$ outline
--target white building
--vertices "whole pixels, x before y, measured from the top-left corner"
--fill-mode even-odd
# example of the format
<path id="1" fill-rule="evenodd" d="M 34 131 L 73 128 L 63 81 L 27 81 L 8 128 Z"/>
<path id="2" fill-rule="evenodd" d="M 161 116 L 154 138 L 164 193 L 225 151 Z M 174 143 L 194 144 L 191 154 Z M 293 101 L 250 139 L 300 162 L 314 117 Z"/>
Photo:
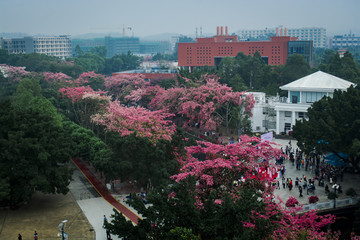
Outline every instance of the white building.
<path id="1" fill-rule="evenodd" d="M 324 28 L 315 27 L 297 28 L 284 28 L 281 26 L 278 28 L 268 28 L 260 30 L 242 30 L 238 31 L 239 39 L 256 38 L 267 38 L 272 35 L 275 36 L 287 36 L 296 37 L 300 40 L 309 40 L 313 41 L 313 46 L 316 48 L 323 48 L 327 47 L 327 42 L 326 29 Z"/>
<path id="2" fill-rule="evenodd" d="M 252 110 L 253 117 L 250 118 L 251 122 L 252 130 L 252 132 L 260 132 L 275 131 L 276 129 L 276 120 L 275 103 L 279 101 L 279 97 L 266 97 L 265 93 L 261 92 L 249 92 L 246 94 L 252 94 L 254 98 L 255 102 L 254 106 Z"/>
<path id="3" fill-rule="evenodd" d="M 276 134 L 280 134 L 281 132 L 285 132 L 291 131 L 296 121 L 303 118 L 307 119 L 307 110 L 313 102 L 320 100 L 323 96 L 328 96 L 332 97 L 335 90 L 339 90 L 346 91 L 351 85 L 356 86 L 356 84 L 350 82 L 326 73 L 319 71 L 309 75 L 290 83 L 280 87 L 281 90 L 288 90 L 288 97 L 285 99 L 280 99 L 280 101 L 276 103 L 274 108 L 276 112 Z"/>
<path id="4" fill-rule="evenodd" d="M 41 37 L 32 37 L 16 38 L 8 39 L 2 38 L 0 39 L 1 43 L 1 48 L 6 50 L 10 54 L 15 54 L 24 53 L 22 54 L 35 53 L 44 54 L 49 56 L 53 56 L 61 58 L 72 57 L 72 52 L 71 39 L 67 36 L 63 36 Z"/>
<path id="5" fill-rule="evenodd" d="M 360 45 L 360 37 L 353 34 L 350 34 L 346 35 L 346 33 L 343 37 L 343 35 L 336 35 L 332 38 L 330 40 L 330 47 L 339 49 L 340 48 L 355 47 L 359 47 Z"/>

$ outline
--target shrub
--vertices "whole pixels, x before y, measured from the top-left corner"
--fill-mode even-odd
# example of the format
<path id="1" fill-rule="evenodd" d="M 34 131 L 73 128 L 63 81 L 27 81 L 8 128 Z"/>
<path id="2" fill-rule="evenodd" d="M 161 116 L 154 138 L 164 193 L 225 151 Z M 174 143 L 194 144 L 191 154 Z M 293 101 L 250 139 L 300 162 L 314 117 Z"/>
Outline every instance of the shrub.
<path id="1" fill-rule="evenodd" d="M 310 204 L 318 202 L 319 200 L 318 196 L 311 196 L 307 199 L 309 199 L 309 202 Z"/>
<path id="2" fill-rule="evenodd" d="M 329 192 L 328 195 L 328 199 L 333 199 L 338 198 L 338 195 L 334 192 Z"/>
<path id="3" fill-rule="evenodd" d="M 352 197 L 356 196 L 357 194 L 354 188 L 350 188 L 348 189 L 347 189 L 345 194 Z"/>
<path id="4" fill-rule="evenodd" d="M 291 196 L 290 196 L 285 205 L 287 206 L 285 207 L 294 207 L 299 204 L 298 200 L 295 198 Z"/>

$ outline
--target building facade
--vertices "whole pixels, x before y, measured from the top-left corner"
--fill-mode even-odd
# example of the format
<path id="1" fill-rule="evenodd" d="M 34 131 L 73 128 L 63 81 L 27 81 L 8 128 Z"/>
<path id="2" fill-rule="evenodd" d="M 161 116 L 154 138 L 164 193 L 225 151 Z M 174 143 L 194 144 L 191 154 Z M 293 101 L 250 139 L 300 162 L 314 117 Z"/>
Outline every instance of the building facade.
<path id="1" fill-rule="evenodd" d="M 262 92 L 248 92 L 245 94 L 252 94 L 254 98 L 255 102 L 254 106 L 252 109 L 252 116 L 250 119 L 252 128 L 252 132 L 260 132 L 262 133 L 270 131 L 276 131 L 276 120 L 275 103 L 279 101 L 279 97 L 266 97 L 266 94 Z"/>
<path id="2" fill-rule="evenodd" d="M 228 35 L 227 27 L 225 27 L 225 34 L 223 31 L 223 27 L 217 29 L 217 35 L 211 38 L 197 38 L 195 43 L 178 43 L 178 64 L 182 67 L 192 67 L 215 66 L 225 57 L 235 57 L 239 52 L 243 52 L 246 55 L 254 55 L 255 51 L 259 52 L 265 62 L 270 65 L 276 65 L 285 64 L 289 54 L 289 46 L 292 46 L 290 54 L 294 54 L 296 49 L 299 49 L 296 53 L 304 55 L 310 65 L 312 65 L 312 41 L 302 41 L 302 43 L 297 43 L 297 38 L 286 36 L 275 36 L 270 38 L 270 41 L 238 41 L 238 35 Z"/>
<path id="3" fill-rule="evenodd" d="M 107 57 L 110 58 L 114 56 L 115 55 L 122 54 L 126 54 L 130 51 L 131 53 L 136 54 L 140 53 L 140 45 L 139 38 L 137 37 L 114 37 L 109 36 L 105 37 L 105 46 L 107 50 Z"/>
<path id="4" fill-rule="evenodd" d="M 359 47 L 360 45 L 360 37 L 356 36 L 353 34 L 349 34 L 347 35 L 336 35 L 332 38 L 330 40 L 330 46 L 331 48 L 340 49 L 350 47 Z"/>
<path id="5" fill-rule="evenodd" d="M 326 29 L 324 28 L 313 27 L 305 28 L 284 28 L 281 27 L 277 28 L 268 28 L 261 30 L 241 30 L 237 32 L 240 39 L 265 39 L 271 36 L 289 36 L 298 38 L 298 40 L 313 41 L 313 46 L 316 48 L 326 48 L 328 44 L 327 43 Z"/>
<path id="6" fill-rule="evenodd" d="M 76 53 L 75 50 L 77 45 L 78 46 L 79 46 L 84 53 L 89 52 L 94 48 L 96 47 L 100 47 L 105 46 L 105 42 L 104 38 L 94 38 L 92 39 L 72 39 L 72 52 L 75 57 Z"/>
<path id="7" fill-rule="evenodd" d="M 259 92 L 249 92 L 246 94 L 253 94 L 255 102 L 252 112 L 253 116 L 250 118 L 253 132 L 264 133 L 264 132 L 273 131 L 277 134 L 286 134 L 291 131 L 297 120 L 308 119 L 307 114 L 307 110 L 314 102 L 319 100 L 325 96 L 332 97 L 335 90 L 339 90 L 346 91 L 351 85 L 356 86 L 356 84 L 350 82 L 326 73 L 319 71 L 280 87 L 280 89 L 288 91 L 288 96 L 284 97 L 274 96 L 266 98 L 265 93 Z"/>
<path id="8" fill-rule="evenodd" d="M 61 58 L 72 57 L 72 50 L 71 39 L 67 36 L 55 36 L 51 37 L 31 37 L 17 38 L 7 39 L 1 38 L 1 48 L 6 50 L 10 54 L 17 54 L 24 53 L 22 54 L 35 53 L 44 54 L 49 56 L 53 56 Z"/>
<path id="9" fill-rule="evenodd" d="M 351 85 L 356 86 L 356 84 L 350 82 L 326 73 L 319 71 L 309 75 L 290 83 L 280 87 L 280 89 L 288 91 L 288 95 L 287 98 L 279 98 L 280 102 L 275 103 L 276 119 L 276 134 L 284 133 L 288 133 L 299 119 L 307 119 L 307 110 L 314 102 L 319 100 L 325 96 L 332 97 L 335 90 L 339 90 L 346 91 Z"/>

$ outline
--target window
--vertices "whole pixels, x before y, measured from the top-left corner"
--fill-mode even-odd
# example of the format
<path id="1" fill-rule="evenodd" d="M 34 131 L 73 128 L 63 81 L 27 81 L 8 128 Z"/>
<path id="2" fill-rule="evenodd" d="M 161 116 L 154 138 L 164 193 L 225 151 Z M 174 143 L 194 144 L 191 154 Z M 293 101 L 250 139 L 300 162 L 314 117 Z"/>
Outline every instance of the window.
<path id="1" fill-rule="evenodd" d="M 305 113 L 303 112 L 299 112 L 298 115 L 299 118 L 304 118 L 305 117 Z"/>
<path id="2" fill-rule="evenodd" d="M 292 112 L 290 111 L 285 111 L 285 117 L 291 117 L 292 116 Z"/>

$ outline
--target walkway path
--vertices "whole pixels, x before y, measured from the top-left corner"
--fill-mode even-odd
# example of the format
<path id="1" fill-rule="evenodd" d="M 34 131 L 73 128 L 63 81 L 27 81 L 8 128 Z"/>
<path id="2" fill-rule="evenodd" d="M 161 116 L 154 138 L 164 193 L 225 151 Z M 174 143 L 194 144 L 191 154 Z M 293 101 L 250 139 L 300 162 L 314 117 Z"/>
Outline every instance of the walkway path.
<path id="1" fill-rule="evenodd" d="M 74 158 L 72 161 L 88 180 L 102 197 L 116 209 L 135 224 L 137 224 L 140 217 L 125 206 L 115 199 L 107 189 L 98 181 L 84 164 L 78 159 Z"/>

